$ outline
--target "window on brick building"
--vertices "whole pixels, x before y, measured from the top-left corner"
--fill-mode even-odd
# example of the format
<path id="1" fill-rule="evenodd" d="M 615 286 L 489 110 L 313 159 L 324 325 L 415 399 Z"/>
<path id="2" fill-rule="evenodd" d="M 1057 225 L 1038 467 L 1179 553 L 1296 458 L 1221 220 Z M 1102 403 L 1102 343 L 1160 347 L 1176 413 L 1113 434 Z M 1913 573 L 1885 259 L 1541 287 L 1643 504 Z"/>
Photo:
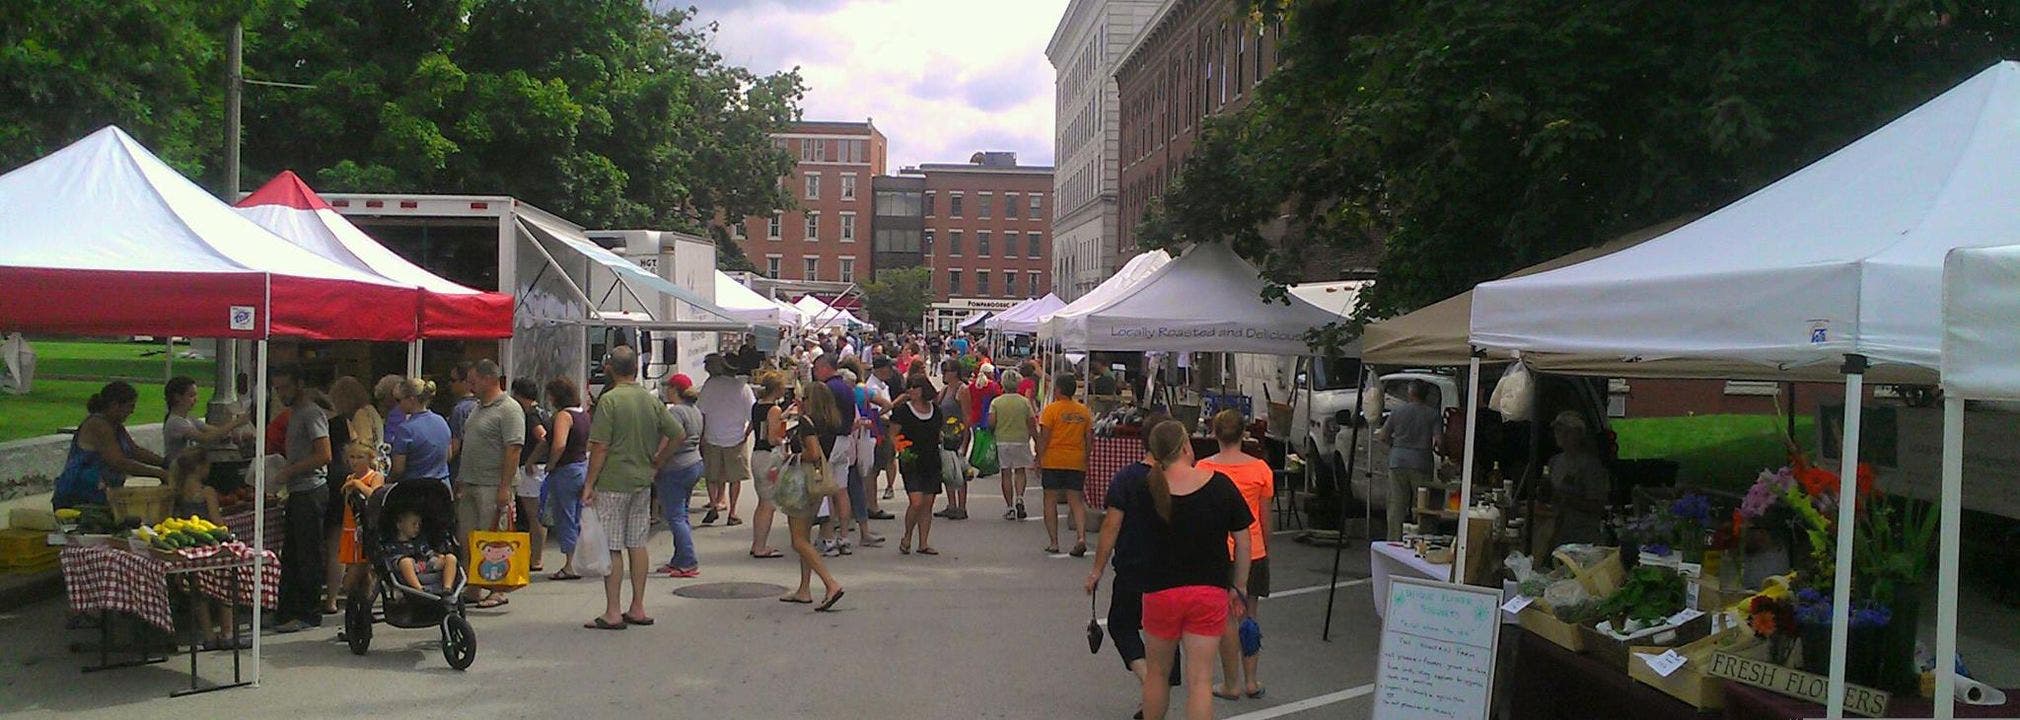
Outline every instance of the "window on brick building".
<path id="1" fill-rule="evenodd" d="M 819 173 L 809 173 L 805 176 L 804 185 L 804 198 L 812 200 L 816 200 L 820 198 L 821 180 Z"/>
<path id="2" fill-rule="evenodd" d="M 1004 198 L 1003 209 L 1003 216 L 1007 219 L 1017 219 L 1019 216 L 1020 208 L 1018 204 L 1018 196 L 1015 194 L 1006 194 Z"/>
<path id="3" fill-rule="evenodd" d="M 1042 254 L 1043 237 L 1042 233 L 1036 232 L 1027 233 L 1027 257 L 1033 259 L 1040 259 Z"/>
<path id="4" fill-rule="evenodd" d="M 819 213 L 815 212 L 807 212 L 805 215 L 805 239 L 810 242 L 818 241 L 819 237 L 820 217 Z"/>
<path id="5" fill-rule="evenodd" d="M 782 217 L 780 213 L 776 213 L 768 219 L 767 236 L 769 240 L 778 241 L 781 237 Z"/>
<path id="6" fill-rule="evenodd" d="M 1040 271 L 1033 270 L 1027 272 L 1028 288 L 1029 295 L 1037 296 L 1043 293 Z"/>
<path id="7" fill-rule="evenodd" d="M 766 255 L 766 276 L 774 279 L 778 279 L 780 275 L 782 262 L 782 257 L 776 254 Z"/>
<path id="8" fill-rule="evenodd" d="M 936 193 L 932 191 L 926 191 L 923 196 L 924 210 L 924 215 L 928 217 L 935 217 L 937 209 L 935 203 L 936 197 Z"/>
<path id="9" fill-rule="evenodd" d="M 991 234 L 987 231 L 976 231 L 976 240 L 977 257 L 987 257 L 991 256 Z"/>
<path id="10" fill-rule="evenodd" d="M 925 229 L 922 233 L 922 241 L 923 251 L 929 254 L 935 252 L 936 231 L 931 229 Z"/>
<path id="11" fill-rule="evenodd" d="M 1012 297 L 1018 296 L 1017 285 L 1017 274 L 1013 271 L 1006 271 L 1004 278 L 1004 295 Z"/>
<path id="12" fill-rule="evenodd" d="M 957 295 L 963 293 L 962 282 L 962 272 L 958 269 L 948 269 L 948 291 L 950 295 Z"/>
<path id="13" fill-rule="evenodd" d="M 855 257 L 845 257 L 840 258 L 839 273 L 838 279 L 842 282 L 855 282 Z"/>
<path id="14" fill-rule="evenodd" d="M 990 274 L 988 270 L 976 270 L 976 295 L 981 296 L 986 296 L 990 294 Z"/>
<path id="15" fill-rule="evenodd" d="M 1009 258 L 1013 258 L 1019 256 L 1019 234 L 1014 231 L 1006 231 L 1004 234 L 1004 257 Z"/>
<path id="16" fill-rule="evenodd" d="M 855 199 L 857 186 L 857 177 L 852 174 L 843 174 L 841 178 L 840 194 L 842 199 Z"/>
<path id="17" fill-rule="evenodd" d="M 993 199 L 991 193 L 980 193 L 977 204 L 978 210 L 977 217 L 985 219 L 992 217 L 992 203 Z"/>
<path id="18" fill-rule="evenodd" d="M 1028 196 L 1029 215 L 1028 216 L 1033 219 L 1042 219 L 1042 194 L 1038 193 L 1033 193 Z"/>
<path id="19" fill-rule="evenodd" d="M 843 242 L 855 242 L 856 221 L 856 217 L 855 213 L 848 212 L 840 213 L 840 240 Z"/>
<path id="20" fill-rule="evenodd" d="M 807 257 L 803 259 L 803 280 L 815 281 L 819 279 L 818 261 L 818 257 Z"/>
<path id="21" fill-rule="evenodd" d="M 959 230 L 950 230 L 948 243 L 949 255 L 956 257 L 962 256 L 963 252 L 963 232 Z"/>
<path id="22" fill-rule="evenodd" d="M 963 201 L 963 195 L 957 192 L 949 195 L 949 216 L 958 218 L 964 216 Z"/>

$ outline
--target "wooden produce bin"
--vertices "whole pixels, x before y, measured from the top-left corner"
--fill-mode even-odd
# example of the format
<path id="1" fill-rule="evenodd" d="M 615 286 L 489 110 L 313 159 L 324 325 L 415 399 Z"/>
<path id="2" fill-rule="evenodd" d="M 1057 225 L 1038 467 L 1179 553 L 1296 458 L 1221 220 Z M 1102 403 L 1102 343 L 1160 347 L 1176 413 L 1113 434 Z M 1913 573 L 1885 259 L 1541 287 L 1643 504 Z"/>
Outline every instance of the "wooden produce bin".
<path id="1" fill-rule="evenodd" d="M 1536 600 L 1516 614 L 1518 623 L 1524 630 L 1575 653 L 1582 653 L 1585 649 L 1585 638 L 1578 630 L 1577 626 L 1558 620 L 1546 601 Z"/>
<path id="2" fill-rule="evenodd" d="M 1707 637 L 1710 633 L 1711 615 L 1707 614 L 1699 616 L 1674 627 L 1665 629 L 1648 636 L 1622 641 L 1600 631 L 1594 626 L 1578 625 L 1578 630 L 1585 640 L 1585 653 L 1593 656 L 1601 662 L 1614 667 L 1625 667 L 1639 662 L 1633 660 L 1628 649 L 1632 646 L 1657 648 L 1657 653 Z"/>
<path id="3" fill-rule="evenodd" d="M 1630 656 L 1628 668 L 1630 677 L 1687 703 L 1700 710 L 1715 710 L 1724 706 L 1724 680 L 1707 674 L 1713 654 L 1720 651 L 1766 659 L 1766 645 L 1743 626 L 1736 626 L 1675 648 L 1676 652 L 1686 658 L 1686 663 L 1666 677 L 1659 675 L 1638 657 Z M 1630 653 L 1662 654 L 1672 648 L 1636 645 L 1629 648 Z"/>

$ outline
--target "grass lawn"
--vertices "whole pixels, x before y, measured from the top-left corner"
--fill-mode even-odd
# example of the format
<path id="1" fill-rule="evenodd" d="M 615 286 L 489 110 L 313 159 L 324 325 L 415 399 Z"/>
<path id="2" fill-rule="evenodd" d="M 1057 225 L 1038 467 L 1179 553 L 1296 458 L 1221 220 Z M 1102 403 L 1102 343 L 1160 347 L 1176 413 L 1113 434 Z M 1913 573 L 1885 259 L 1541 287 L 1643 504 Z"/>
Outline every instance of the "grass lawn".
<path id="1" fill-rule="evenodd" d="M 1761 470 L 1785 466 L 1787 453 L 1781 439 L 1783 420 L 1773 415 L 1701 415 L 1681 417 L 1612 420 L 1611 427 L 1617 432 L 1621 458 L 1661 458 L 1679 462 L 1678 483 L 1743 493 Z M 1815 420 L 1811 417 L 1796 418 L 1796 439 L 1806 450 L 1811 449 Z"/>
<path id="2" fill-rule="evenodd" d="M 54 433 L 60 428 L 73 427 L 85 417 L 85 402 L 109 380 L 122 379 L 132 383 L 138 392 L 138 406 L 128 424 L 135 425 L 159 422 L 165 412 L 163 393 L 165 361 L 162 344 L 93 340 L 30 340 L 38 360 L 33 392 L 26 395 L 0 394 L 0 442 Z M 214 361 L 177 359 L 173 372 L 197 378 L 200 388 L 208 387 L 214 373 Z M 187 345 L 177 344 L 178 352 L 189 349 Z"/>

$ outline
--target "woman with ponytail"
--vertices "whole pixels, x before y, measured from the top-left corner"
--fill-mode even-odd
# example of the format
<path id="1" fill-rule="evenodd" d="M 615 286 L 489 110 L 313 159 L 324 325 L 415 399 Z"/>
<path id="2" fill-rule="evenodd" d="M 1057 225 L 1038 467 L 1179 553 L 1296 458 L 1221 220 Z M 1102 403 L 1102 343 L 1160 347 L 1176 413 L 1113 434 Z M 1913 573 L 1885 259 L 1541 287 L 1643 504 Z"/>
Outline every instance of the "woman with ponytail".
<path id="1" fill-rule="evenodd" d="M 434 382 L 416 376 L 396 387 L 394 394 L 404 418 L 388 436 L 391 447 L 391 469 L 389 480 L 394 482 L 422 479 L 445 483 L 449 481 L 448 459 L 451 434 L 446 420 L 428 409 L 437 389 Z"/>
<path id="2" fill-rule="evenodd" d="M 129 383 L 114 380 L 86 401 L 88 416 L 81 422 L 69 448 L 64 468 L 56 480 L 52 504 L 57 509 L 88 505 L 107 505 L 106 492 L 108 488 L 123 486 L 128 476 L 146 476 L 165 479 L 169 477 L 164 458 L 135 443 L 123 424 L 136 409 L 138 393 Z"/>
<path id="3" fill-rule="evenodd" d="M 1231 615 L 1246 605 L 1239 589 L 1248 583 L 1250 539 L 1246 531 L 1254 518 L 1236 486 L 1226 475 L 1196 468 L 1187 432 L 1181 423 L 1166 420 L 1148 429 L 1144 493 L 1129 493 L 1113 511 L 1100 543 L 1095 573 L 1086 580 L 1090 593 L 1122 524 L 1143 520 L 1142 565 L 1131 572 L 1143 592 L 1142 621 L 1147 647 L 1142 674 L 1143 718 L 1163 719 L 1170 703 L 1166 676 L 1182 643 L 1190 660 L 1184 668 L 1186 718 L 1212 718 L 1213 661 Z M 1231 561 L 1227 546 L 1231 537 L 1237 549 Z"/>

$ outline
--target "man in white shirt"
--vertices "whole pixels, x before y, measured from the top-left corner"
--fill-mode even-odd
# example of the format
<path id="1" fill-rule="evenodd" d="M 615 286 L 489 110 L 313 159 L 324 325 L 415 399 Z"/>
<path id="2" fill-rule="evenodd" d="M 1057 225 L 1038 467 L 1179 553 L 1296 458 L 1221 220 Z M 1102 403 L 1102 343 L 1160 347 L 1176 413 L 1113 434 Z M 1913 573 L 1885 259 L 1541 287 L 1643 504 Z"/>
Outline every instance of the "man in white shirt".
<path id="1" fill-rule="evenodd" d="M 750 428 L 755 397 L 748 383 L 735 376 L 733 370 L 720 354 L 712 353 L 704 358 L 704 369 L 709 377 L 701 384 L 696 404 L 704 420 L 701 446 L 709 503 L 703 524 L 712 523 L 720 510 L 728 514 L 727 525 L 740 525 L 744 521 L 736 515 L 742 480 L 750 478 Z"/>

